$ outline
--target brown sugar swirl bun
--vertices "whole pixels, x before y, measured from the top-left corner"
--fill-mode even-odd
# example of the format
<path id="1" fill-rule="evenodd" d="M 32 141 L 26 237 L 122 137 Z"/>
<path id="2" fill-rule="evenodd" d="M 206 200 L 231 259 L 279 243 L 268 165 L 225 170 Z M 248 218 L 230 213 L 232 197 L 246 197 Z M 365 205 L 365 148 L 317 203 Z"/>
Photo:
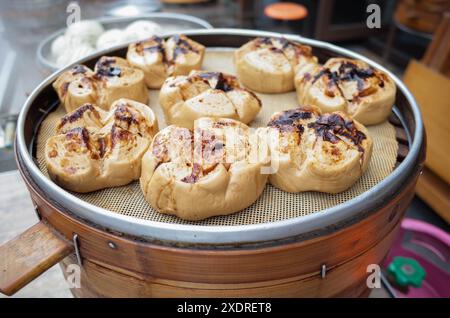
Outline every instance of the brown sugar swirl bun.
<path id="1" fill-rule="evenodd" d="M 128 99 L 120 99 L 113 104 L 108 112 L 92 104 L 84 104 L 72 112 L 61 118 L 54 135 L 47 140 L 45 148 L 45 156 L 48 172 L 51 179 L 67 190 L 83 193 L 110 187 L 125 185 L 139 178 L 141 171 L 141 160 L 144 153 L 148 148 L 154 135 L 158 129 L 157 121 L 151 109 L 146 105 Z"/>
<path id="2" fill-rule="evenodd" d="M 294 77 L 298 68 L 310 63 L 317 63 L 317 58 L 313 56 L 311 47 L 293 42 L 283 38 L 257 38 L 241 46 L 235 53 L 235 62 L 238 78 L 245 86 L 255 91 L 262 93 L 281 93 L 294 90 Z"/>
<path id="3" fill-rule="evenodd" d="M 247 124 L 253 120 L 259 112 L 261 108 L 261 102 L 255 94 L 248 90 L 242 87 L 234 76 L 218 72 L 196 71 L 192 71 L 189 76 L 181 76 L 169 77 L 162 86 L 159 97 L 159 102 L 163 109 L 167 123 L 187 128 L 192 129 L 194 124 L 194 120 L 203 117 L 226 118 L 235 119 Z"/>
<path id="4" fill-rule="evenodd" d="M 131 67 L 126 60 L 118 57 L 113 57 L 103 56 L 97 61 L 94 71 L 82 65 L 77 65 L 60 75 L 53 85 L 61 102 L 64 106 L 67 112 L 71 112 L 85 103 L 92 103 L 105 110 L 109 110 L 109 108 L 114 101 L 120 98 L 127 98 L 142 103 L 148 103 L 148 92 L 145 85 L 143 71 Z"/>
<path id="5" fill-rule="evenodd" d="M 303 67 L 298 70 L 295 81 L 296 85 L 298 100 L 300 104 L 312 104 L 320 107 L 323 112 L 341 111 L 345 112 L 364 125 L 378 124 L 386 120 L 390 113 L 395 100 L 396 90 L 396 86 L 393 80 L 385 73 L 370 66 L 363 61 L 344 58 L 331 58 L 322 66 L 317 65 L 313 66 Z"/>
<path id="6" fill-rule="evenodd" d="M 142 70 L 145 75 L 145 81 L 148 88 L 157 89 L 161 87 L 167 77 L 179 75 L 187 75 L 190 71 L 200 69 L 203 61 L 205 47 L 183 35 L 175 35 L 165 40 L 156 36 L 151 37 L 150 39 L 130 44 L 127 52 L 127 60 L 133 66 Z"/>
<path id="7" fill-rule="evenodd" d="M 279 133 L 278 141 L 269 145 L 274 161 L 274 153 L 278 155 L 277 171 L 269 177 L 270 183 L 276 187 L 289 192 L 316 191 L 330 193 L 336 193 L 346 190 L 356 182 L 367 169 L 372 150 L 372 139 L 364 126 L 341 112 L 322 114 L 319 109 L 311 107 L 301 107 L 292 110 L 276 113 L 272 116 L 267 129 L 276 129 Z"/>
<path id="8" fill-rule="evenodd" d="M 147 201 L 159 212 L 174 215 L 187 220 L 199 220 L 214 216 L 234 213 L 251 205 L 261 194 L 265 186 L 268 175 L 260 173 L 261 168 L 268 159 L 268 147 L 259 148 L 247 126 L 237 121 L 230 119 L 201 118 L 195 121 L 193 131 L 182 127 L 169 126 L 159 132 L 154 138 L 151 146 L 144 156 L 142 162 L 142 174 L 140 180 L 142 190 Z"/>

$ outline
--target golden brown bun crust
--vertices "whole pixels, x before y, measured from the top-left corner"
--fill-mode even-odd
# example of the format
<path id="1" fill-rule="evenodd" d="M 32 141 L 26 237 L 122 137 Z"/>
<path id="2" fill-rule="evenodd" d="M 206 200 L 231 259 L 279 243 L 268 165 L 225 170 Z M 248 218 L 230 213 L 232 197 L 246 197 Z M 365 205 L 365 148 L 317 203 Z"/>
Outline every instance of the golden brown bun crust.
<path id="1" fill-rule="evenodd" d="M 261 195 L 267 180 L 267 174 L 261 174 L 260 169 L 267 160 L 268 152 L 261 152 L 258 148 L 258 144 L 251 139 L 247 126 L 237 121 L 230 119 L 201 118 L 195 121 L 194 131 L 185 128 L 174 126 L 169 126 L 159 132 L 154 138 L 151 146 L 144 156 L 142 162 L 142 174 L 140 180 L 142 190 L 147 201 L 157 210 L 162 213 L 172 214 L 187 220 L 199 220 L 218 215 L 224 215 L 234 213 L 251 205 Z"/>
<path id="2" fill-rule="evenodd" d="M 151 109 L 146 105 L 125 99 L 120 99 L 113 104 L 109 113 L 91 104 L 83 105 L 74 111 L 61 118 L 54 135 L 47 140 L 45 150 L 45 157 L 50 178 L 65 189 L 82 193 L 89 192 L 105 188 L 124 185 L 139 178 L 141 171 L 141 158 L 151 143 L 151 139 L 158 129 L 157 121 Z"/>
<path id="3" fill-rule="evenodd" d="M 279 133 L 278 143 L 270 144 L 272 162 L 277 154 L 278 171 L 269 177 L 271 184 L 285 191 L 292 192 L 315 191 L 330 193 L 337 193 L 345 190 L 352 186 L 361 176 L 367 168 L 370 160 L 372 149 L 372 140 L 366 128 L 361 124 L 341 112 L 322 114 L 318 108 L 312 107 L 303 107 L 274 114 L 266 129 L 276 129 Z"/>
<path id="4" fill-rule="evenodd" d="M 77 65 L 60 75 L 53 85 L 61 102 L 64 106 L 67 112 L 71 112 L 86 103 L 92 103 L 105 110 L 109 110 L 109 108 L 114 101 L 120 98 L 124 98 L 131 99 L 144 104 L 148 103 L 148 92 L 145 85 L 144 78 L 144 74 L 141 70 L 132 68 L 124 58 L 103 56 L 97 61 L 94 71 L 83 65 Z"/>
<path id="5" fill-rule="evenodd" d="M 293 42 L 287 40 L 283 38 L 257 38 L 245 44 L 235 52 L 235 61 L 238 78 L 245 86 L 255 91 L 262 93 L 282 93 L 294 90 L 294 77 L 298 68 L 310 63 L 317 63 L 317 58 L 312 55 L 311 47 Z"/>
<path id="6" fill-rule="evenodd" d="M 200 69 L 203 61 L 205 47 L 183 35 L 175 35 L 165 40 L 156 36 L 146 40 L 130 44 L 127 52 L 127 60 L 133 66 L 142 70 L 145 75 L 145 81 L 148 88 L 157 89 L 161 87 L 168 76 L 187 75 L 190 71 Z"/>
<path id="7" fill-rule="evenodd" d="M 389 75 L 379 70 L 373 68 L 363 61 L 344 58 L 330 58 L 323 66 L 317 65 L 300 68 L 297 73 L 295 81 L 296 85 L 298 100 L 300 104 L 312 104 L 320 107 L 323 112 L 343 111 L 350 115 L 356 120 L 365 125 L 379 124 L 387 119 L 390 114 L 395 100 L 396 90 L 396 85 Z"/>
<path id="8" fill-rule="evenodd" d="M 202 117 L 225 118 L 235 119 L 247 124 L 253 120 L 259 112 L 261 108 L 261 102 L 255 94 L 240 85 L 236 77 L 219 72 L 199 71 L 192 71 L 189 76 L 181 76 L 169 77 L 165 82 L 161 89 L 159 99 L 160 104 L 163 109 L 167 123 L 187 128 L 192 129 L 195 120 Z"/>

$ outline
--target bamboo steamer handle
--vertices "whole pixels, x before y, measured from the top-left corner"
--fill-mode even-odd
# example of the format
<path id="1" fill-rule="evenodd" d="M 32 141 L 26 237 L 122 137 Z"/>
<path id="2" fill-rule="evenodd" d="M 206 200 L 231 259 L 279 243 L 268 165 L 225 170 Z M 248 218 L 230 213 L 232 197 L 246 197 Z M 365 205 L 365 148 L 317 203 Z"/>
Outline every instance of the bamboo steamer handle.
<path id="1" fill-rule="evenodd" d="M 74 251 L 73 245 L 59 236 L 45 224 L 42 220 L 15 238 L 0 246 L 0 292 L 8 296 L 12 295 Z"/>

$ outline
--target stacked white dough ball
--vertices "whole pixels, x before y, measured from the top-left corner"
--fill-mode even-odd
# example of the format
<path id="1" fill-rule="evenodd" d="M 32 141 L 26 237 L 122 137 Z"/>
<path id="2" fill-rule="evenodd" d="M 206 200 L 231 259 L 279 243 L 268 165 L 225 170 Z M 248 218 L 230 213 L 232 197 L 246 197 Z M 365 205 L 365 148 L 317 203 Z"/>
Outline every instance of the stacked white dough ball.
<path id="1" fill-rule="evenodd" d="M 134 22 L 130 24 L 124 29 L 120 29 L 116 28 L 105 31 L 102 25 L 98 21 L 88 20 L 83 20 L 70 25 L 64 34 L 59 36 L 52 42 L 51 53 L 55 62 L 58 67 L 63 67 L 96 51 L 108 48 L 123 43 L 141 40 L 161 33 L 162 29 L 160 25 L 150 21 L 140 20 Z"/>

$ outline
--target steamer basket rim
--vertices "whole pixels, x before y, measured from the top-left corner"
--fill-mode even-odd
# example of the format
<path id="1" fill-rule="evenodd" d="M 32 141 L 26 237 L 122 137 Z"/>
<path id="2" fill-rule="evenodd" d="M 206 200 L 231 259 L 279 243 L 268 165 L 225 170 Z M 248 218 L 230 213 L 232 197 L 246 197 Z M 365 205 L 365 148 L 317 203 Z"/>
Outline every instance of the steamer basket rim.
<path id="1" fill-rule="evenodd" d="M 212 36 L 228 35 L 239 37 L 284 37 L 288 39 L 315 47 L 327 50 L 352 58 L 360 59 L 372 66 L 387 72 L 394 80 L 399 91 L 403 93 L 413 113 L 415 125 L 414 138 L 408 135 L 410 146 L 409 152 L 405 158 L 392 173 L 374 187 L 358 196 L 342 204 L 305 216 L 268 223 L 248 225 L 226 226 L 209 226 L 173 224 L 144 220 L 122 215 L 90 204 L 78 198 L 61 188 L 44 176 L 35 163 L 25 141 L 25 123 L 28 112 L 36 97 L 62 73 L 75 64 L 79 64 L 121 48 L 126 48 L 126 44 L 119 45 L 96 53 L 82 59 L 54 73 L 45 79 L 30 95 L 26 101 L 19 115 L 16 136 L 17 151 L 34 181 L 46 195 L 77 216 L 101 226 L 130 235 L 152 240 L 199 244 L 232 244 L 245 242 L 250 243 L 283 239 L 304 234 L 336 223 L 358 215 L 363 211 L 371 210 L 376 202 L 384 202 L 386 198 L 396 192 L 410 176 L 417 165 L 424 138 L 424 130 L 420 110 L 413 96 L 399 78 L 377 63 L 359 54 L 332 44 L 299 36 L 253 30 L 237 29 L 213 29 L 211 30 L 188 30 L 182 33 L 188 36 L 195 36 L 199 35 Z M 394 108 L 394 113 L 399 111 Z"/>

